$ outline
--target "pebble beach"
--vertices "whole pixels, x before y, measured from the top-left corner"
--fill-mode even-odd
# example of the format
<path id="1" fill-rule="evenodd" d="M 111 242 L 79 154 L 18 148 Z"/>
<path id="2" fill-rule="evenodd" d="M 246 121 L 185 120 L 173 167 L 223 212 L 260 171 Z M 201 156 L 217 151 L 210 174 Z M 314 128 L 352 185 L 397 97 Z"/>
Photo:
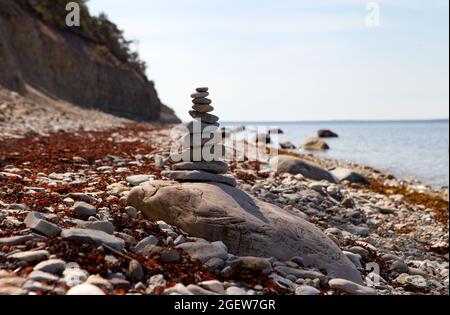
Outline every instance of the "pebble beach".
<path id="1" fill-rule="evenodd" d="M 172 126 L 140 123 L 75 108 L 61 108 L 50 113 L 16 94 L 2 90 L 0 128 L 0 294 L 11 295 L 351 295 L 449 295 L 448 192 L 410 182 L 365 166 L 323 158 L 287 149 L 279 151 L 278 165 L 296 165 L 301 162 L 314 166 L 314 172 L 294 175 L 290 167 L 273 169 L 271 159 L 252 161 L 228 160 L 216 174 L 230 179 L 232 184 L 174 182 L 174 164 L 170 159 Z M 178 211 L 189 208 L 190 199 L 181 203 L 169 188 L 190 192 L 204 187 L 206 192 L 197 209 L 208 206 L 207 199 L 223 192 L 207 191 L 212 186 L 221 188 L 233 196 L 243 196 L 260 207 L 263 214 L 269 211 L 280 213 L 286 222 L 300 224 L 304 233 L 313 235 L 308 241 L 330 253 L 337 253 L 334 259 L 313 262 L 300 252 L 290 255 L 278 254 L 270 243 L 262 250 L 254 237 L 254 248 L 244 248 L 245 239 L 252 239 L 260 228 L 252 219 L 233 218 L 226 226 L 239 225 L 243 238 L 238 245 L 213 229 L 209 234 L 190 221 L 178 221 L 155 210 L 155 205 L 169 205 Z M 275 223 L 262 225 L 266 235 L 279 235 L 291 239 L 287 232 L 277 230 Z M 210 113 L 210 102 L 193 105 Z M 198 214 L 207 226 L 210 222 L 205 214 Z M 323 174 L 333 174 L 334 181 L 322 178 Z M 145 200 L 139 199 L 139 192 L 151 195 Z M 232 200 L 245 209 L 242 200 Z M 247 253 L 268 253 L 253 256 Z M 207 91 L 197 91 L 203 97 Z"/>

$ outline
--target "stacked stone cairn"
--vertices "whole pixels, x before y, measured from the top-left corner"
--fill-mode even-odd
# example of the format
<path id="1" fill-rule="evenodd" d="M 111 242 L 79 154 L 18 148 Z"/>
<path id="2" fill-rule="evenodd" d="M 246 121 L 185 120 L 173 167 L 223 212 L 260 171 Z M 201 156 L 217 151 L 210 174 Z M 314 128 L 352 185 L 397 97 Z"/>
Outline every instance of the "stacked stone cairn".
<path id="1" fill-rule="evenodd" d="M 170 179 L 181 182 L 202 182 L 221 183 L 235 187 L 237 184 L 234 178 L 222 175 L 229 171 L 229 167 L 227 163 L 223 161 L 225 153 L 225 148 L 222 142 L 222 136 L 219 130 L 219 117 L 209 114 L 215 109 L 211 106 L 212 102 L 208 97 L 209 93 L 207 87 L 198 88 L 191 96 L 193 104 L 192 109 L 189 113 L 194 120 L 186 125 L 185 132 L 177 143 L 178 150 L 171 153 L 171 160 L 175 162 L 171 171 L 165 171 L 160 174 Z"/>

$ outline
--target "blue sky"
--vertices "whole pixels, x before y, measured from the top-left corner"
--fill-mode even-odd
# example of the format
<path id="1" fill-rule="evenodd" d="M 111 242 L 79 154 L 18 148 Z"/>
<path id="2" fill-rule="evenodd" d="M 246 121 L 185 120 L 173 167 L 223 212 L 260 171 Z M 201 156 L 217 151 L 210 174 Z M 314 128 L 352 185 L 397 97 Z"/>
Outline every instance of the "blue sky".
<path id="1" fill-rule="evenodd" d="M 192 90 L 198 86 L 209 86 L 217 115 L 224 121 L 279 121 L 369 119 L 418 119 L 449 118 L 449 7 L 448 0 L 383 0 L 375 1 L 351 0 L 89 0 L 89 6 L 93 14 L 104 12 L 124 31 L 127 38 L 139 40 L 138 52 L 148 64 L 148 77 L 154 81 L 162 101 L 173 108 L 182 119 L 187 120 Z M 380 9 L 380 27 L 366 27 L 366 6 L 368 2 L 378 2 Z"/>

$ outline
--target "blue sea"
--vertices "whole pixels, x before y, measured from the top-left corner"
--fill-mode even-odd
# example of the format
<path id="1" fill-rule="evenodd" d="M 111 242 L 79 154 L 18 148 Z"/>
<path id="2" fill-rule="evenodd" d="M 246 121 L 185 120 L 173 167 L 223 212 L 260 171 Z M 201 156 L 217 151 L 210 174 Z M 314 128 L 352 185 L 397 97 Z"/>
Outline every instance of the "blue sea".
<path id="1" fill-rule="evenodd" d="M 244 125 L 251 129 L 263 127 L 280 127 L 285 132 L 280 137 L 280 141 L 291 141 L 298 147 L 305 139 L 315 136 L 318 129 L 329 129 L 339 134 L 339 138 L 325 139 L 332 149 L 324 153 L 314 153 L 314 155 L 367 165 L 392 174 L 400 178 L 417 180 L 424 184 L 439 188 L 449 186 L 449 120 L 436 120 L 434 121 L 381 121 L 359 122 L 355 121 L 325 122 L 266 122 L 262 123 L 250 122 L 232 122 L 222 123 L 222 126 L 235 126 Z"/>

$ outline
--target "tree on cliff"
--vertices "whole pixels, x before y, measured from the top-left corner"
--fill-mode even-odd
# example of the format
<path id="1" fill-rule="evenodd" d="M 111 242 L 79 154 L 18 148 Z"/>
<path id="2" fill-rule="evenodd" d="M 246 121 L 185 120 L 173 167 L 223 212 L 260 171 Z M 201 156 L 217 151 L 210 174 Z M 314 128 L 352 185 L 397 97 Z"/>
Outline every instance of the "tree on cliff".
<path id="1" fill-rule="evenodd" d="M 44 21 L 58 28 L 73 32 L 96 43 L 97 51 L 100 55 L 106 56 L 109 53 L 121 61 L 128 64 L 145 76 L 146 65 L 144 61 L 140 60 L 138 54 L 130 49 L 131 42 L 125 39 L 122 31 L 115 24 L 111 22 L 105 14 L 101 14 L 97 17 L 90 15 L 89 10 L 86 4 L 88 0 L 21 0 L 26 4 L 27 8 L 32 10 Z M 68 27 L 65 22 L 66 14 L 67 16 L 66 6 L 68 2 L 75 2 L 79 4 L 80 8 L 80 27 Z"/>

